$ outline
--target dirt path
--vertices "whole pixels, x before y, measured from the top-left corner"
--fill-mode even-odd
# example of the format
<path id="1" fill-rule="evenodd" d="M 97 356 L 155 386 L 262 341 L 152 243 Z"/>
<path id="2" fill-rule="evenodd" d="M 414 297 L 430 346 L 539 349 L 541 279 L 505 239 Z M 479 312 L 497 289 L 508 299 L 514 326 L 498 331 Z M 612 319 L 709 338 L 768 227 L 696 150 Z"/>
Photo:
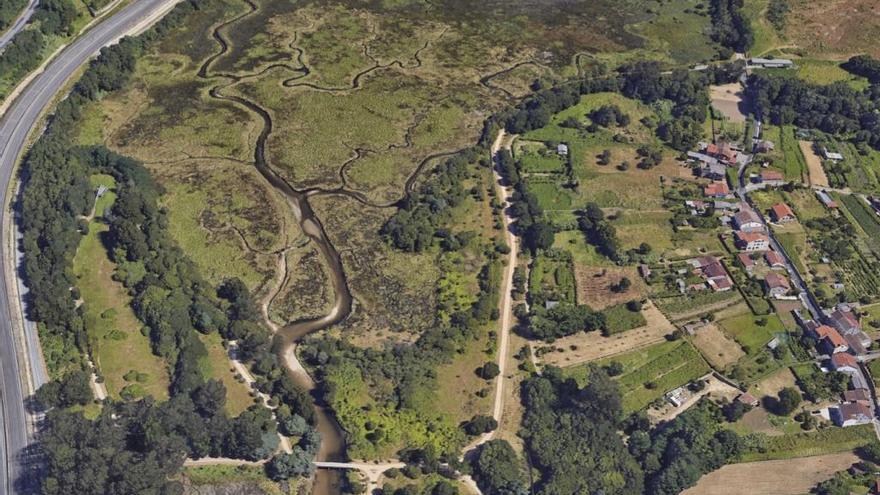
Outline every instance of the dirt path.
<path id="1" fill-rule="evenodd" d="M 739 495 L 745 493 L 752 495 L 794 495 L 808 493 L 816 484 L 832 477 L 835 472 L 845 469 L 860 459 L 852 453 L 847 452 L 812 457 L 745 463 L 727 465 L 702 477 L 697 485 L 681 493 L 685 495 Z"/>
<path id="2" fill-rule="evenodd" d="M 828 179 L 823 168 L 821 158 L 815 153 L 812 142 L 800 140 L 799 142 L 799 146 L 807 164 L 809 175 L 809 185 L 827 188 L 829 185 Z"/>
<path id="3" fill-rule="evenodd" d="M 513 317 L 512 312 L 512 297 L 511 292 L 514 270 L 517 265 L 517 261 L 519 245 L 517 237 L 513 234 L 511 227 L 513 220 L 506 212 L 510 204 L 510 199 L 513 193 L 513 189 L 502 185 L 502 178 L 496 168 L 494 175 L 498 196 L 502 198 L 505 209 L 504 219 L 506 236 L 506 241 L 510 248 L 501 290 L 501 316 L 498 351 L 498 366 L 500 371 L 496 380 L 493 410 L 492 416 L 498 422 L 499 428 L 503 418 L 504 388 L 509 343 Z M 513 136 L 505 141 L 505 130 L 500 130 L 492 146 L 491 151 L 493 159 L 502 148 L 509 150 L 511 145 Z M 463 449 L 463 456 L 490 440 L 495 436 L 497 429 L 482 435 Z"/>

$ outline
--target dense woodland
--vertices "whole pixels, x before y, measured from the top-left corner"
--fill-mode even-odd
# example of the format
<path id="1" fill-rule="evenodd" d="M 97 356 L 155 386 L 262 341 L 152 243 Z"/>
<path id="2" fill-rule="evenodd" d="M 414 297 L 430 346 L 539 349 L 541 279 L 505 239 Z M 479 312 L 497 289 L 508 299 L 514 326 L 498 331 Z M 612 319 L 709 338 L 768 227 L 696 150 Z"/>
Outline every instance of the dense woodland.
<path id="1" fill-rule="evenodd" d="M 0 32 L 6 30 L 18 17 L 23 11 L 28 2 L 27 0 L 6 0 L 0 3 Z"/>
<path id="2" fill-rule="evenodd" d="M 713 29 L 711 35 L 713 39 L 724 47 L 735 52 L 745 53 L 754 44 L 754 32 L 749 20 L 743 11 L 744 0 L 710 0 L 710 16 L 712 20 Z M 728 51 L 721 54 L 720 59 L 728 59 L 732 54 Z"/>
<path id="3" fill-rule="evenodd" d="M 48 129 L 27 154 L 22 167 L 23 192 L 17 207 L 24 236 L 25 270 L 31 316 L 40 322 L 41 338 L 50 370 L 57 379 L 38 390 L 37 399 L 49 412 L 43 443 L 48 465 L 42 491 L 47 494 L 106 493 L 178 493 L 179 487 L 166 478 L 181 467 L 184 457 L 220 456 L 254 460 L 271 456 L 278 444 L 277 429 L 300 440 L 293 454 L 280 456 L 269 464 L 271 476 L 280 479 L 307 473 L 321 440 L 310 424 L 314 414 L 311 398 L 295 386 L 271 352 L 270 332 L 261 324 L 255 302 L 242 282 L 232 279 L 216 289 L 199 276 L 194 265 L 170 239 L 165 212 L 156 204 L 161 191 L 142 164 L 101 147 L 75 148 L 69 141 L 84 106 L 104 93 L 122 87 L 133 70 L 136 58 L 150 43 L 198 8 L 196 2 L 184 2 L 146 34 L 103 50 L 52 116 Z M 79 217 L 87 213 L 94 198 L 88 178 L 95 173 L 111 174 L 117 181 L 117 199 L 105 217 L 111 225 L 105 243 L 119 269 L 115 275 L 133 295 L 133 310 L 146 326 L 155 354 L 164 358 L 173 371 L 170 401 L 159 404 L 148 398 L 125 404 L 106 403 L 97 421 L 86 420 L 80 412 L 69 412 L 59 408 L 91 401 L 83 360 L 89 348 L 81 308 L 76 307 L 70 266 L 73 254 L 87 225 Z M 208 355 L 196 332 L 220 332 L 224 338 L 238 341 L 244 360 L 251 363 L 261 389 L 281 405 L 275 416 L 264 406 L 256 404 L 234 419 L 227 416 L 224 409 L 226 390 L 220 382 L 205 380 L 196 364 Z"/>
<path id="4" fill-rule="evenodd" d="M 73 25 L 77 16 L 77 10 L 72 0 L 48 0 L 39 2 L 37 9 L 27 28 L 17 34 L 0 54 L 0 75 L 12 81 L 20 79 L 33 70 L 41 63 L 43 52 L 51 36 L 67 36 L 72 34 Z M 17 1 L 0 4 L 0 31 L 3 31 L 3 13 L 7 5 L 20 3 Z M 0 99 L 6 96 L 0 93 Z"/>
<path id="5" fill-rule="evenodd" d="M 775 125 L 792 124 L 802 128 L 818 130 L 850 139 L 858 145 L 868 145 L 880 150 L 880 85 L 874 84 L 863 90 L 858 90 L 843 82 L 823 86 L 810 83 L 797 78 L 781 77 L 765 73 L 755 73 L 749 77 L 746 93 L 759 117 Z M 848 70 L 871 79 L 879 77 L 878 62 L 866 57 L 856 57 L 844 65 Z"/>

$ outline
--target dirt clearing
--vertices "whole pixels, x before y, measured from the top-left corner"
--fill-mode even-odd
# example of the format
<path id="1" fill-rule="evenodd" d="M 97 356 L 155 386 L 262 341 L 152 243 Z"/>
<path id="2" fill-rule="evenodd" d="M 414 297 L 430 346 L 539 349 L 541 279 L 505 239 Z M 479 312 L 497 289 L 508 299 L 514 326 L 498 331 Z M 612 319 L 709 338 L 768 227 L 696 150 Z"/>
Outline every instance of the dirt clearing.
<path id="1" fill-rule="evenodd" d="M 747 120 L 747 105 L 743 98 L 743 89 L 741 83 L 734 83 L 730 84 L 710 87 L 710 96 L 712 106 L 718 110 L 732 122 L 743 123 Z"/>
<path id="2" fill-rule="evenodd" d="M 575 274 L 577 290 L 577 301 L 582 304 L 586 304 L 595 310 L 601 310 L 608 307 L 644 297 L 647 292 L 646 286 L 634 267 L 619 268 L 613 267 L 601 268 L 585 266 L 575 262 Z M 611 290 L 611 286 L 620 282 L 624 277 L 629 279 L 632 284 L 629 289 L 621 293 L 617 293 Z"/>
<path id="3" fill-rule="evenodd" d="M 696 486 L 684 491 L 682 495 L 739 495 L 745 493 L 752 495 L 794 495 L 808 493 L 818 483 L 832 477 L 835 472 L 845 469 L 860 459 L 852 453 L 848 452 L 811 457 L 757 462 L 728 465 L 702 477 Z"/>
<path id="4" fill-rule="evenodd" d="M 650 302 L 643 307 L 642 313 L 648 323 L 644 326 L 607 337 L 596 331 L 587 333 L 583 332 L 567 337 L 559 339 L 554 344 L 556 348 L 564 349 L 564 352 L 550 352 L 543 356 L 542 361 L 546 364 L 550 364 L 562 367 L 571 366 L 608 357 L 626 352 L 662 341 L 666 335 L 676 329 L 655 306 Z"/>
<path id="5" fill-rule="evenodd" d="M 727 366 L 734 363 L 744 356 L 745 354 L 741 347 L 733 340 L 728 337 L 714 323 L 705 326 L 697 330 L 692 340 L 692 342 L 714 368 L 718 370 L 723 369 Z"/>
<path id="6" fill-rule="evenodd" d="M 822 159 L 815 153 L 812 142 L 806 141 L 799 141 L 799 145 L 807 163 L 808 166 L 810 186 L 829 187 L 828 179 L 822 166 Z"/>

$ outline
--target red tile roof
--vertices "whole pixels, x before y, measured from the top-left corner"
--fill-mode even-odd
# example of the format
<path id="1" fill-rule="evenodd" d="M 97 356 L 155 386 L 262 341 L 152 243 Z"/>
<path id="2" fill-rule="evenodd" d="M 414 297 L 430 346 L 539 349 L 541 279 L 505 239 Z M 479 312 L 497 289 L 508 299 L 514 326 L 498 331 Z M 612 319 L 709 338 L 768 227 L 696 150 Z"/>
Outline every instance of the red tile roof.
<path id="1" fill-rule="evenodd" d="M 763 170 L 760 174 L 763 181 L 780 181 L 784 180 L 784 176 L 781 172 L 774 170 Z"/>
<path id="2" fill-rule="evenodd" d="M 751 267 L 755 266 L 755 262 L 748 253 L 740 253 L 739 255 L 738 253 L 738 258 L 743 265 L 747 268 L 751 268 Z"/>
<path id="3" fill-rule="evenodd" d="M 848 353 L 843 352 L 841 353 L 836 353 L 832 355 L 831 360 L 832 365 L 835 369 L 846 366 L 847 367 L 858 368 L 858 363 L 854 356 Z"/>
<path id="4" fill-rule="evenodd" d="M 763 240 L 769 241 L 768 237 L 764 234 L 755 232 L 755 233 L 740 232 L 736 232 L 735 235 L 738 241 L 749 243 L 756 241 Z"/>
<path id="5" fill-rule="evenodd" d="M 829 326 L 825 325 L 821 325 L 815 330 L 820 340 L 824 339 L 828 339 L 831 344 L 835 347 L 846 346 L 847 343 L 837 330 Z"/>
<path id="6" fill-rule="evenodd" d="M 724 182 L 714 182 L 705 186 L 703 191 L 705 196 L 715 196 L 726 195 L 730 193 L 728 185 Z"/>
<path id="7" fill-rule="evenodd" d="M 787 278 L 783 276 L 776 273 L 768 273 L 764 280 L 769 289 L 779 288 L 790 289 L 790 284 Z"/>
<path id="8" fill-rule="evenodd" d="M 784 260 L 782 256 L 778 253 L 772 250 L 765 253 L 765 258 L 767 262 L 771 267 L 776 266 L 784 266 Z"/>
<path id="9" fill-rule="evenodd" d="M 870 401 L 870 396 L 869 392 L 865 389 L 857 389 L 853 390 L 848 390 L 844 392 L 844 399 L 848 402 L 866 401 Z"/>
<path id="10" fill-rule="evenodd" d="M 794 217 L 794 213 L 788 205 L 784 203 L 779 203 L 772 206 L 771 210 L 771 214 L 774 219 L 779 220 L 783 219 L 787 217 Z"/>

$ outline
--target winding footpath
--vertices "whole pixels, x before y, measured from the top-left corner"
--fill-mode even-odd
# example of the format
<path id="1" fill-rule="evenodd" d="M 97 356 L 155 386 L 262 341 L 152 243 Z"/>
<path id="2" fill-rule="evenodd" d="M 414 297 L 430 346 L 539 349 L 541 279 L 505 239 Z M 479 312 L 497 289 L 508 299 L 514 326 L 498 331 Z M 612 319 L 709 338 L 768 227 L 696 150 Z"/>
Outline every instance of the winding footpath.
<path id="1" fill-rule="evenodd" d="M 168 12 L 180 0 L 138 0 L 97 25 L 68 46 L 38 73 L 8 107 L 0 124 L 0 201 L 4 206 L 0 211 L 0 221 L 4 229 L 3 255 L 0 260 L 3 276 L 0 281 L 0 383 L 0 414 L 3 424 L 3 434 L 0 440 L 0 494 L 32 493 L 38 478 L 33 472 L 40 468 L 32 447 L 37 420 L 26 407 L 26 398 L 47 379 L 35 327 L 23 321 L 23 308 L 19 294 L 19 283 L 17 276 L 18 255 L 13 234 L 9 203 L 14 192 L 12 178 L 18 160 L 26 148 L 28 136 L 72 75 L 103 47 L 117 42 L 122 36 L 141 32 Z"/>

